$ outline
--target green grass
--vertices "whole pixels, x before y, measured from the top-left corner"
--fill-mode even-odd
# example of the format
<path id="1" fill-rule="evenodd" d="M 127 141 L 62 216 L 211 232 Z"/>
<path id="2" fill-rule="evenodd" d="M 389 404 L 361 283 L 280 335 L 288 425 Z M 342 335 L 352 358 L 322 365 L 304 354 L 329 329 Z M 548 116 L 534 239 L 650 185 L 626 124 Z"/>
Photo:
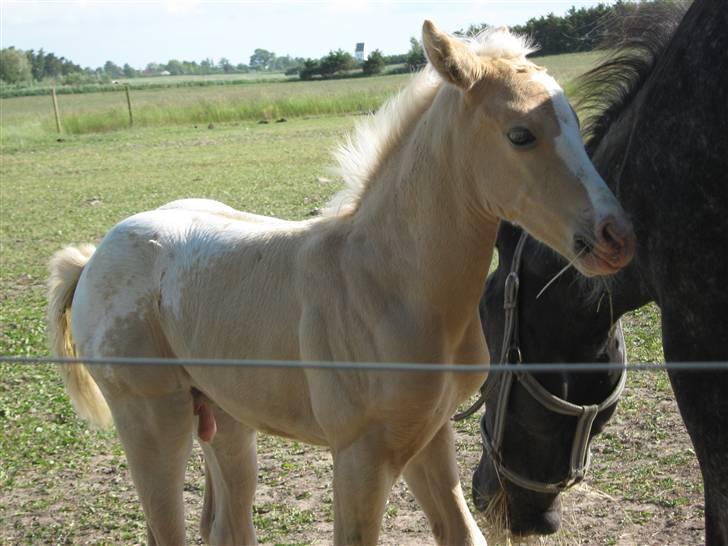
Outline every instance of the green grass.
<path id="1" fill-rule="evenodd" d="M 295 81 L 202 87 L 182 87 L 163 89 L 146 89 L 142 87 L 131 91 L 134 119 L 137 126 L 154 126 L 213 123 L 349 113 L 373 111 L 406 83 L 410 76 L 405 74 L 365 78 L 343 79 L 305 82 Z M 126 99 L 123 89 L 119 88 L 118 92 L 90 93 L 58 96 L 58 100 L 63 129 L 66 134 L 82 134 L 126 129 L 129 125 Z M 0 99 L 0 126 L 3 132 L 3 139 L 27 138 L 39 133 L 52 134 L 56 131 L 50 96 L 34 96 Z M 554 76 L 568 88 L 568 82 L 591 66 L 598 56 L 595 52 L 558 56 L 538 57 L 535 61 L 547 67 Z"/>

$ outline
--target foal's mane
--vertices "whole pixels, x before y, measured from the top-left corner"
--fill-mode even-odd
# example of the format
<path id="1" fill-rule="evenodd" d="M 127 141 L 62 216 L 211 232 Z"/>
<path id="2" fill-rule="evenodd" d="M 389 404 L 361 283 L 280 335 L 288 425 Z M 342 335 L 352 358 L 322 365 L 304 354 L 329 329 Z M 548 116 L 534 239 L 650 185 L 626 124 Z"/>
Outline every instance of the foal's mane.
<path id="1" fill-rule="evenodd" d="M 683 1 L 670 1 L 634 6 L 632 12 L 607 17 L 603 23 L 606 35 L 599 47 L 610 52 L 603 62 L 577 79 L 576 103 L 579 110 L 588 113 L 584 119 L 582 132 L 588 153 L 593 153 L 612 125 L 629 106 L 649 77 L 655 65 L 665 49 L 687 9 L 688 2 Z"/>
<path id="2" fill-rule="evenodd" d="M 357 124 L 353 132 L 334 153 L 338 166 L 332 170 L 344 180 L 346 187 L 331 199 L 324 210 L 324 215 L 330 216 L 347 214 L 355 211 L 370 182 L 391 152 L 395 150 L 424 113 L 430 108 L 444 82 L 429 62 L 397 95 L 387 101 L 377 112 Z M 532 65 L 525 57 L 534 50 L 528 38 L 513 34 L 504 28 L 489 28 L 474 38 L 461 39 L 479 56 L 510 61 L 516 63 Z"/>

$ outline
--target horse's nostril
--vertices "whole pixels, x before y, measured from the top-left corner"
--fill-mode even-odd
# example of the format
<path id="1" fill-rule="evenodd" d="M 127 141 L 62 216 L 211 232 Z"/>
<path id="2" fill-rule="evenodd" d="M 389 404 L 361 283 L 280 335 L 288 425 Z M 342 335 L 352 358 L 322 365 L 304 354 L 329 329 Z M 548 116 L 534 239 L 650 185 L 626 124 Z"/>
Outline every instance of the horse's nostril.
<path id="1" fill-rule="evenodd" d="M 593 249 L 593 244 L 585 238 L 581 236 L 576 236 L 574 239 L 574 250 L 577 255 L 585 255 L 590 253 Z"/>
<path id="2" fill-rule="evenodd" d="M 631 225 L 628 221 L 618 221 L 614 216 L 609 215 L 598 224 L 595 235 L 596 235 L 598 244 L 608 247 L 617 252 L 621 252 L 628 249 L 630 242 L 633 237 L 633 233 Z"/>
<path id="3" fill-rule="evenodd" d="M 614 265 L 625 266 L 633 257 L 635 249 L 635 236 L 631 223 L 625 219 L 618 219 L 612 215 L 608 215 L 596 226 L 595 233 L 596 240 L 595 245 L 597 253 L 603 258 Z"/>
<path id="4" fill-rule="evenodd" d="M 616 226 L 615 218 L 609 217 L 598 227 L 598 236 L 603 242 L 612 247 L 622 247 L 624 243 L 623 241 L 624 237 Z"/>

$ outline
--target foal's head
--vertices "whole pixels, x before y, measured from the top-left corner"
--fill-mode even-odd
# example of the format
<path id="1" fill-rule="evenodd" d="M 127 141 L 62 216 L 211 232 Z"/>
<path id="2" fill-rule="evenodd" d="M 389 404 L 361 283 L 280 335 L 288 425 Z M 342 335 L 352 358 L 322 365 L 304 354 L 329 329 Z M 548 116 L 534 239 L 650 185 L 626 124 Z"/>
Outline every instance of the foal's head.
<path id="1" fill-rule="evenodd" d="M 483 214 L 517 223 L 571 261 L 583 273 L 589 275 L 613 273 L 631 261 L 635 245 L 632 227 L 623 210 L 589 160 L 581 140 L 577 118 L 560 87 L 544 69 L 525 59 L 530 50 L 524 42 L 504 29 L 489 32 L 472 43 L 465 43 L 447 35 L 426 20 L 423 29 L 423 42 L 428 58 L 448 87 L 441 92 L 441 100 L 450 100 L 450 108 L 442 108 L 450 118 L 442 121 L 458 129 L 452 136 L 457 158 L 453 158 L 453 168 L 470 192 L 469 196 Z"/>

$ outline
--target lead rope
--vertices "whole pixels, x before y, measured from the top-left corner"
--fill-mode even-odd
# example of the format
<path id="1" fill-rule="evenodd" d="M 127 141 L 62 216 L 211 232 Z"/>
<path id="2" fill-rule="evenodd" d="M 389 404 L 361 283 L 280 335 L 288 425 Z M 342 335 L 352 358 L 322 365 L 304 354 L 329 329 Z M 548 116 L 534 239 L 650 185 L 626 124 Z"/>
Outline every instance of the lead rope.
<path id="1" fill-rule="evenodd" d="M 512 363 L 520 363 L 522 359 L 519 346 L 517 322 L 517 315 L 519 280 L 519 274 L 523 249 L 528 236 L 526 232 L 522 231 L 513 256 L 510 271 L 504 286 L 504 331 L 499 364 Z M 480 388 L 480 394 L 477 400 L 465 410 L 456 414 L 452 417 L 452 421 L 460 421 L 472 415 L 484 406 L 486 399 L 497 386 L 506 383 L 486 380 Z M 509 356 L 513 356 L 515 360 L 511 360 Z M 515 354 L 511 355 L 512 350 Z"/>

